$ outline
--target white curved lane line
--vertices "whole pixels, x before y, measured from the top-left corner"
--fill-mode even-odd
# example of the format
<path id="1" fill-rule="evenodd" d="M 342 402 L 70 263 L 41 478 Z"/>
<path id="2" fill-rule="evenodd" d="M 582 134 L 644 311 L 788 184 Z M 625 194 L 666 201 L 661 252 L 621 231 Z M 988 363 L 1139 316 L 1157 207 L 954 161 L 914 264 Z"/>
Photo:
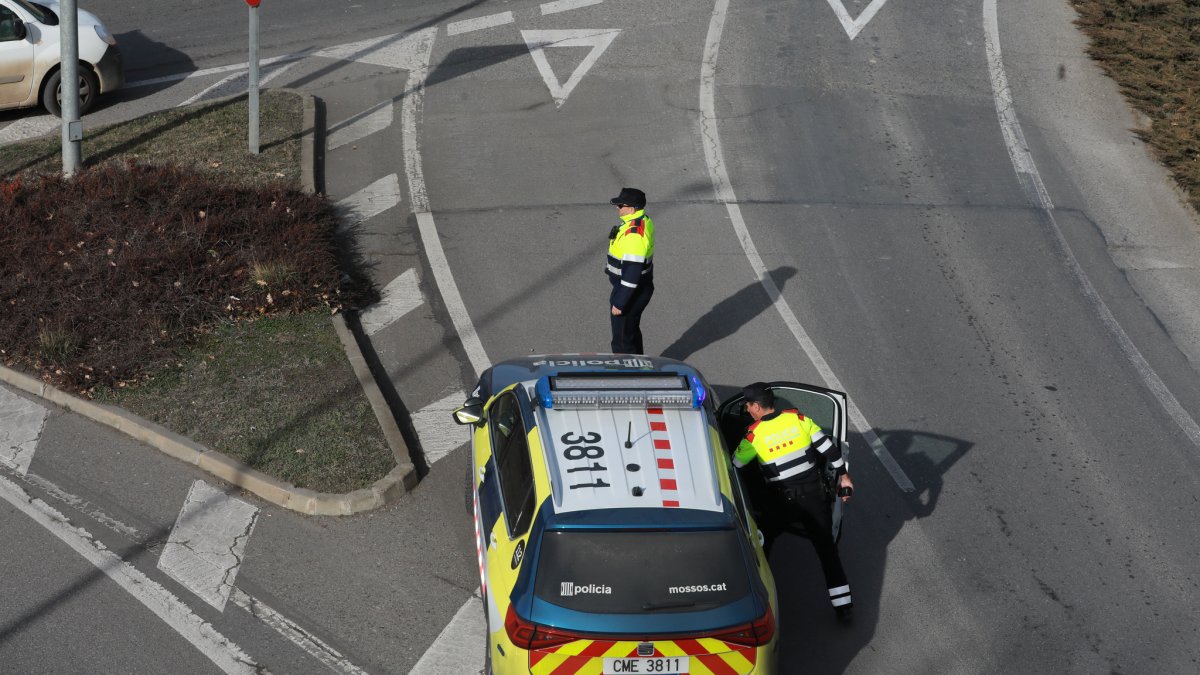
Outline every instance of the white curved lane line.
<path id="1" fill-rule="evenodd" d="M 168 590 L 110 551 L 83 529 L 72 526 L 67 518 L 41 500 L 31 498 L 18 485 L 0 476 L 0 498 L 36 522 L 80 555 L 151 611 L 221 669 L 225 673 L 253 674 L 259 671 L 258 665 L 236 644 L 218 632 Z"/>
<path id="2" fill-rule="evenodd" d="M 1054 206 L 1034 162 L 1015 112 L 1011 91 L 1004 68 L 999 39 L 997 8 L 996 0 L 983 0 L 983 11 L 986 54 L 995 104 L 1003 137 L 1014 169 L 1022 186 L 1033 204 L 1042 210 L 1061 249 L 1067 266 L 1086 298 L 1143 382 L 1166 412 L 1187 436 L 1195 446 L 1200 447 L 1200 426 L 1181 405 L 1143 356 L 1116 319 L 1092 284 L 1076 258 L 1053 214 Z"/>
<path id="3" fill-rule="evenodd" d="M 713 10 L 703 54 L 700 85 L 701 135 L 706 161 L 717 200 L 725 205 L 739 241 L 760 283 L 791 333 L 830 388 L 846 391 L 804 329 L 772 279 L 755 246 L 742 215 L 728 175 L 719 136 L 714 97 L 717 61 L 721 37 L 728 10 L 729 0 L 717 0 Z M 913 484 L 874 432 L 872 427 L 853 401 L 848 399 L 848 413 L 851 421 L 867 441 L 875 455 L 900 489 L 905 492 L 915 492 Z"/>
<path id="4" fill-rule="evenodd" d="M 491 364 L 467 310 L 440 241 L 433 215 L 430 209 L 423 171 L 417 127 L 423 107 L 424 82 L 427 76 L 433 43 L 438 30 L 435 26 L 412 36 L 419 44 L 408 65 L 409 81 L 401 102 L 402 147 L 412 210 L 416 217 L 423 245 L 441 296 L 458 334 L 461 343 L 477 375 L 481 375 Z"/>

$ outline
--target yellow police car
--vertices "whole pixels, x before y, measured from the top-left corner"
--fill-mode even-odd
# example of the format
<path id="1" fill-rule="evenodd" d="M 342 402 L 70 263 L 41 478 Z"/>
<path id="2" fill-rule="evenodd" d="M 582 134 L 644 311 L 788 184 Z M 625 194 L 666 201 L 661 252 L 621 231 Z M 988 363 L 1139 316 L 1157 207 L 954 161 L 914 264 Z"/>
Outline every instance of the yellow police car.
<path id="1" fill-rule="evenodd" d="M 486 371 L 471 398 L 453 414 L 459 423 L 472 425 L 472 486 L 477 553 L 487 622 L 486 673 L 550 675 L 681 674 L 767 674 L 775 672 L 777 621 L 775 585 L 761 546 L 761 539 L 723 440 L 711 391 L 698 371 L 671 359 L 618 355 L 554 355 L 504 361 Z"/>

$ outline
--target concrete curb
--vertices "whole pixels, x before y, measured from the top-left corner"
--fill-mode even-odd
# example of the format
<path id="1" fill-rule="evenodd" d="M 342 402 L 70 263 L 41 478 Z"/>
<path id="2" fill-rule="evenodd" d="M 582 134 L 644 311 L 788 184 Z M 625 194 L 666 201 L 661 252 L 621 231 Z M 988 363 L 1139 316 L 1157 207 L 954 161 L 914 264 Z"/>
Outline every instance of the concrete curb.
<path id="1" fill-rule="evenodd" d="M 0 365 L 0 381 L 87 418 L 115 429 L 176 459 L 196 467 L 278 506 L 309 515 L 349 515 L 378 508 L 396 500 L 416 485 L 419 477 L 409 455 L 408 447 L 355 338 L 341 314 L 332 316 L 333 324 L 347 357 L 374 412 L 397 464 L 388 474 L 368 487 L 343 494 L 320 493 L 295 486 L 262 473 L 237 460 L 124 410 L 96 403 L 67 393 L 26 374 Z M 302 184 L 306 192 L 315 192 L 315 141 L 321 131 L 317 129 L 317 101 L 312 95 L 293 90 L 283 90 L 303 97 L 303 125 L 301 141 Z"/>

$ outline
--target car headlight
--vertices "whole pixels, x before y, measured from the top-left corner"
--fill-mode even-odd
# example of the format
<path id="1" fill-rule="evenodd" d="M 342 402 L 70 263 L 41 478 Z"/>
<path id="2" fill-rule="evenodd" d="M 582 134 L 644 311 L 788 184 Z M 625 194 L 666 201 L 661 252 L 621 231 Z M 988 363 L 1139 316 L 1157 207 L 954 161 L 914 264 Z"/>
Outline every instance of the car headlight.
<path id="1" fill-rule="evenodd" d="M 94 25 L 95 31 L 100 39 L 111 46 L 115 46 L 116 42 L 115 38 L 104 25 L 99 23 Z"/>

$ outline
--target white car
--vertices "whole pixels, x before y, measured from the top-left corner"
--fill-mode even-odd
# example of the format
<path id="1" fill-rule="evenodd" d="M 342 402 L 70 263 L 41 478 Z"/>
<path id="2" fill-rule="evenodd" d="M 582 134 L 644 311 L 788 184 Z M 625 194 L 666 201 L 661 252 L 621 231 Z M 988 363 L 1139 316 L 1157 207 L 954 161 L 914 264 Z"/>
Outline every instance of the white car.
<path id="1" fill-rule="evenodd" d="M 0 110 L 31 107 L 41 104 L 52 114 L 61 116 L 60 51 L 60 34 L 59 3 L 54 1 L 0 0 Z M 120 88 L 124 82 L 122 58 L 115 39 L 98 17 L 83 10 L 78 10 L 80 115 L 93 108 L 98 95 Z"/>

